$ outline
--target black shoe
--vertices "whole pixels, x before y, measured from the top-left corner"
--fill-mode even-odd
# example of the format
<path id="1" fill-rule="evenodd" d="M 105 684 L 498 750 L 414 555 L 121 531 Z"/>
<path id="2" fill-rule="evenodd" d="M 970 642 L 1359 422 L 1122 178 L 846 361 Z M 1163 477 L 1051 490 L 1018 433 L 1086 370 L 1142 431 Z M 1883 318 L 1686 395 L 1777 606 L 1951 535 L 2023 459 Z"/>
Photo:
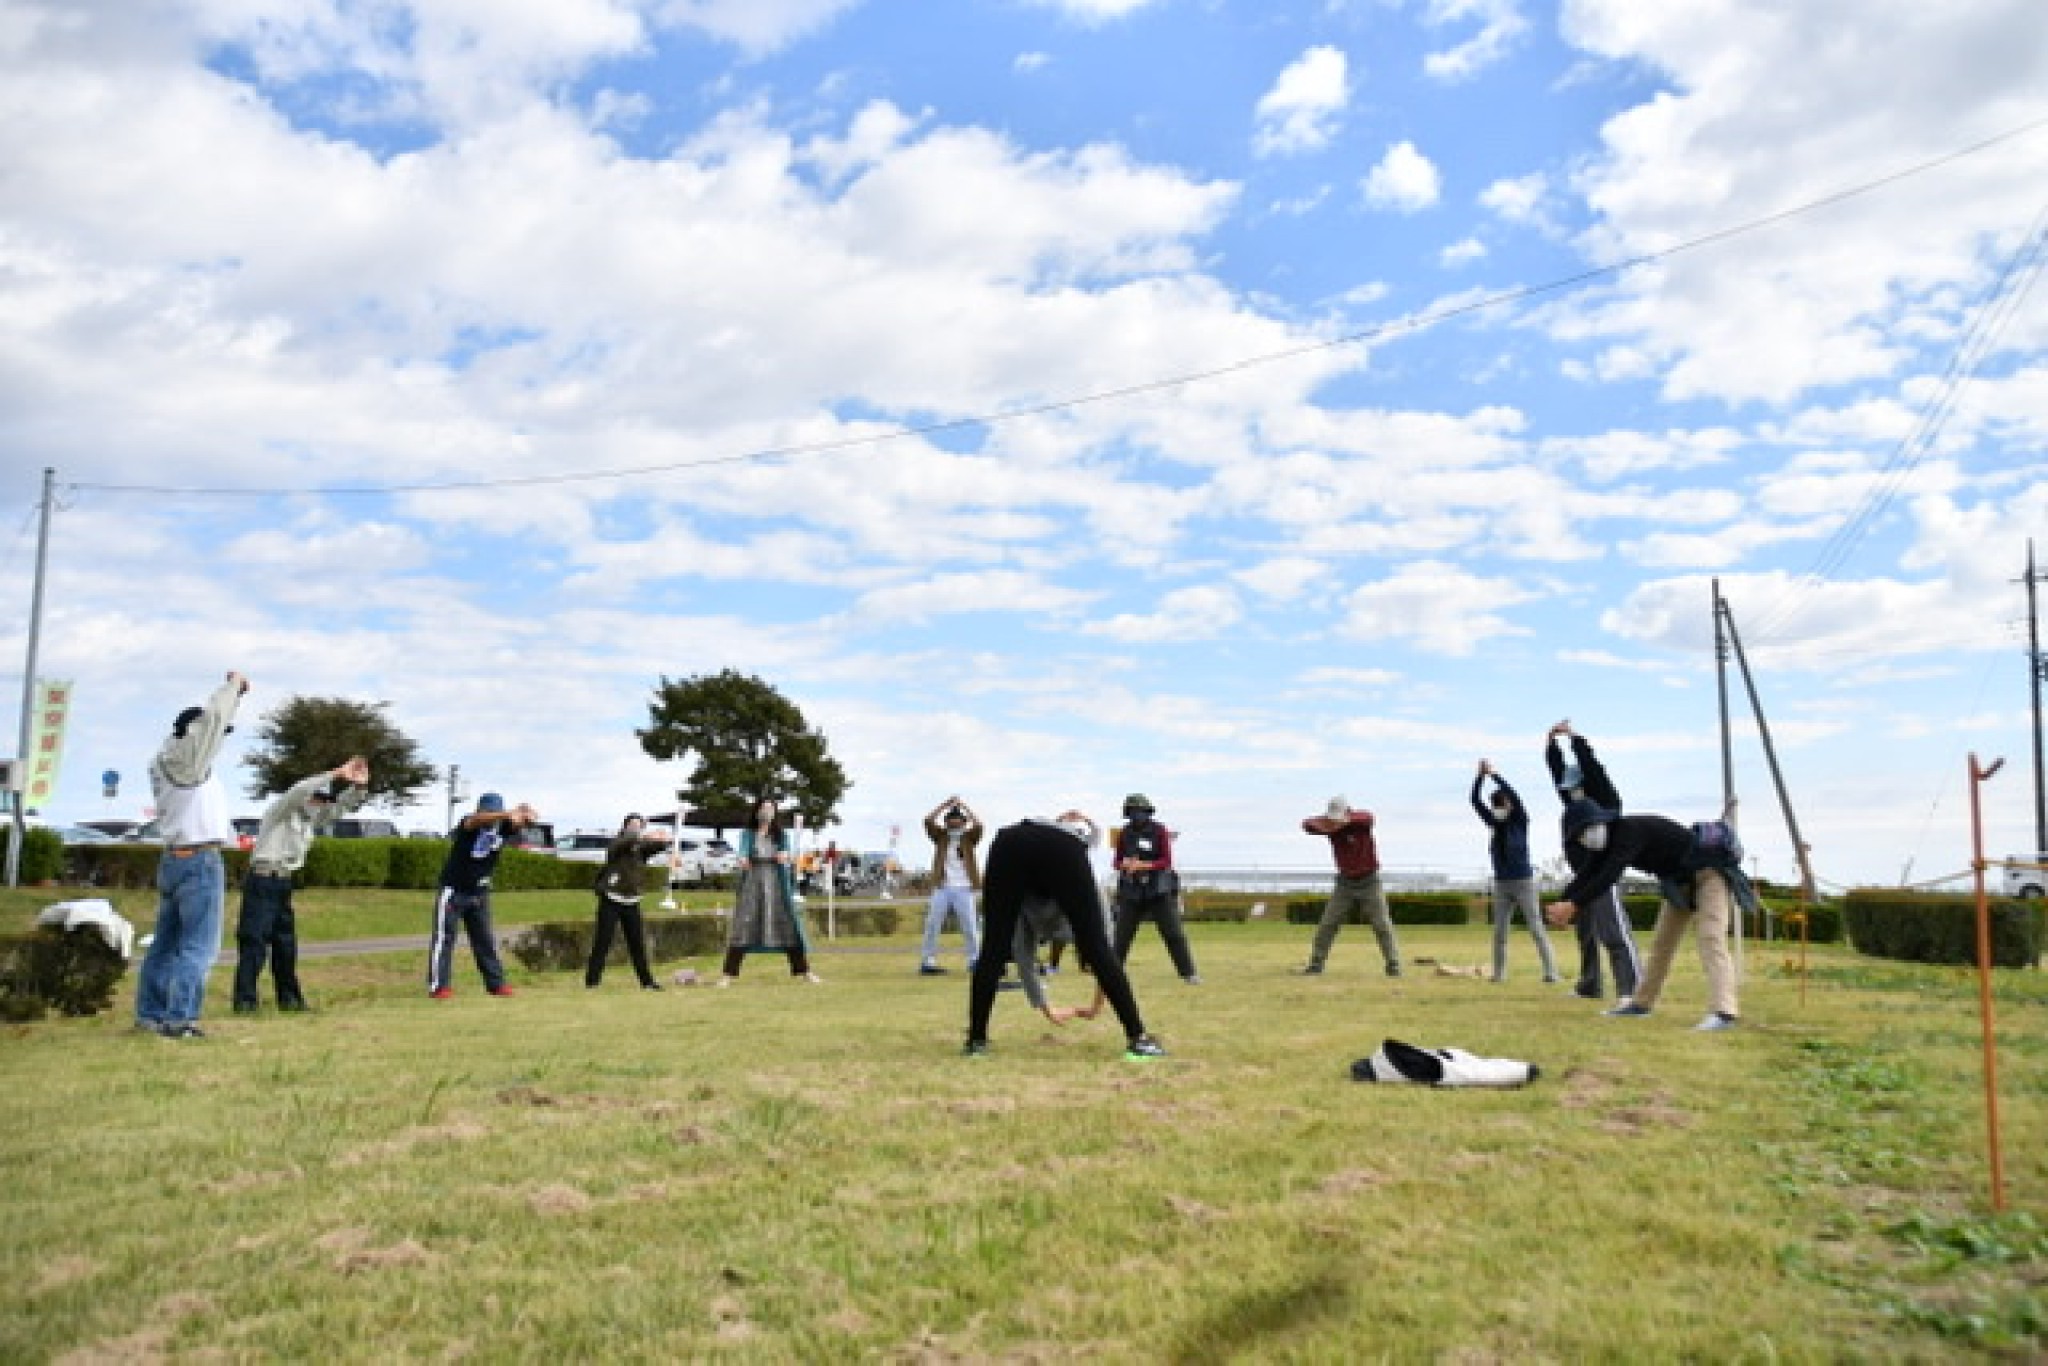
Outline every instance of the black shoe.
<path id="1" fill-rule="evenodd" d="M 989 1044 L 984 1040 L 970 1040 L 963 1045 L 962 1054 L 967 1057 L 983 1057 L 989 1054 Z"/>
<path id="2" fill-rule="evenodd" d="M 260 1005 L 256 1003 L 235 1002 L 233 1006 L 233 1012 L 238 1015 L 253 1015 L 259 1013 Z"/>
<path id="3" fill-rule="evenodd" d="M 202 1040 L 207 1037 L 201 1028 L 194 1022 L 177 1025 L 165 1025 L 160 1032 L 165 1038 Z"/>
<path id="4" fill-rule="evenodd" d="M 1403 976 L 1403 970 L 1401 965 L 1397 962 L 1390 962 L 1385 965 L 1385 975 L 1390 978 L 1399 978 Z"/>
<path id="5" fill-rule="evenodd" d="M 1604 989 L 1598 985 L 1590 987 L 1580 985 L 1572 988 L 1572 995 L 1584 999 L 1599 1000 L 1604 998 Z"/>
<path id="6" fill-rule="evenodd" d="M 1323 975 L 1324 969 L 1321 964 L 1312 963 L 1296 970 L 1296 975 L 1308 976 Z"/>
<path id="7" fill-rule="evenodd" d="M 641 983 L 641 989 L 647 991 L 653 991 L 658 992 L 663 990 L 662 986 L 657 982 L 652 980 Z"/>
<path id="8" fill-rule="evenodd" d="M 1148 1035 L 1141 1035 L 1129 1041 L 1124 1057 L 1130 1061 L 1145 1061 L 1167 1056 L 1166 1050 L 1155 1040 Z"/>
<path id="9" fill-rule="evenodd" d="M 921 976 L 932 976 L 945 975 L 948 970 L 935 963 L 923 963 L 918 970 Z"/>

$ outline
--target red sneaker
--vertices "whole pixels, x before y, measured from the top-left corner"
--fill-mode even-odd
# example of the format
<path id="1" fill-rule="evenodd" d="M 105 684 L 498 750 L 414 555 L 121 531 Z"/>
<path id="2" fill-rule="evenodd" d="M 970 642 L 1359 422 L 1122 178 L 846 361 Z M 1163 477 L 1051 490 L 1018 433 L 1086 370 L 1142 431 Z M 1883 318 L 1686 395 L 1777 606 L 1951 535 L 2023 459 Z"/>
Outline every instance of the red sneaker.
<path id="1" fill-rule="evenodd" d="M 508 985 L 502 984 L 488 989 L 488 994 L 499 997 L 509 997 L 515 994 L 514 990 Z"/>
<path id="2" fill-rule="evenodd" d="M 445 987 L 430 991 L 430 999 L 441 1000 L 451 999 L 455 994 L 451 988 Z"/>

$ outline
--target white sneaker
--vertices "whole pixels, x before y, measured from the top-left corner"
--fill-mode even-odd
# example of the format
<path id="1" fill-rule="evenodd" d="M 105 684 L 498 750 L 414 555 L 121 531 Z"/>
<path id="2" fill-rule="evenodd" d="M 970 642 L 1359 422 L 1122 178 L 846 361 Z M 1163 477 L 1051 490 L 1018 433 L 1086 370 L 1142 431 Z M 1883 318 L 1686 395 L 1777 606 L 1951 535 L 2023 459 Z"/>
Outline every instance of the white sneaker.
<path id="1" fill-rule="evenodd" d="M 1693 1028 L 1698 1032 L 1719 1032 L 1737 1028 L 1738 1017 L 1717 1012 L 1710 1012 Z"/>
<path id="2" fill-rule="evenodd" d="M 728 988 L 733 985 L 734 979 L 730 976 L 723 975 L 712 985 L 717 988 Z"/>
<path id="3" fill-rule="evenodd" d="M 823 985 L 825 980 L 820 976 L 814 972 L 807 972 L 802 976 L 801 980 L 808 984 L 817 985 Z"/>

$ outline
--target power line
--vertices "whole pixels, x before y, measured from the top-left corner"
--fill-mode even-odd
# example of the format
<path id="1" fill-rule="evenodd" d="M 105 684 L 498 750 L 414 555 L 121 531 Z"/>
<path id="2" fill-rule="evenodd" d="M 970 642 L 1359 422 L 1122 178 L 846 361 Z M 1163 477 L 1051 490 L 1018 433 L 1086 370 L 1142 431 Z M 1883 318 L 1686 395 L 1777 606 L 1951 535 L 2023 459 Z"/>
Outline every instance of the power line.
<path id="1" fill-rule="evenodd" d="M 1506 290 L 1340 336 L 1236 360 L 1215 367 L 1044 402 L 851 437 L 755 449 L 725 455 L 614 469 L 410 484 L 321 487 L 204 487 L 77 482 L 71 488 L 108 493 L 138 493 L 163 496 L 388 496 L 616 481 L 718 466 L 819 455 L 1039 417 L 1204 382 L 1329 351 L 1417 331 L 1470 314 L 1563 291 L 1754 232 L 1865 195 L 1978 154 L 2048 126 L 2048 119 L 2039 119 L 1943 155 L 1765 216 L 1701 234 L 1673 245 L 1541 283 Z"/>
<path id="2" fill-rule="evenodd" d="M 2038 277 L 2048 253 L 2048 204 L 2044 204 L 2017 248 L 2008 259 L 1953 354 L 1936 391 L 1915 424 L 1895 448 L 1861 502 L 1818 553 L 1813 564 L 1764 611 L 1758 633 L 1760 644 L 1787 620 L 1801 598 L 1837 572 L 1914 475 L 1953 414 L 1965 383 L 1984 360 Z"/>

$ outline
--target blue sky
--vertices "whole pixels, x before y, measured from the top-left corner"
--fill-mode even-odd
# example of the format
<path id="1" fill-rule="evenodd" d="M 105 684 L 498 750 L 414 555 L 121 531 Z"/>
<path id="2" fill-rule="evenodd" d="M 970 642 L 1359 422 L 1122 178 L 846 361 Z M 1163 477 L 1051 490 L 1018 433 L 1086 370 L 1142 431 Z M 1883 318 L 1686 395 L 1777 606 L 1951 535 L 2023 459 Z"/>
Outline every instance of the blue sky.
<path id="1" fill-rule="evenodd" d="M 939 7 L 829 0 L 201 0 L 153 5 L 0 1 L 0 596 L 0 659 L 20 677 L 39 470 L 60 480 L 41 673 L 77 681 L 59 818 L 132 813 L 167 721 L 229 667 L 253 677 L 252 714 L 299 693 L 381 700 L 430 756 L 571 826 L 607 826 L 675 785 L 632 739 L 657 680 L 733 668 L 767 677 L 824 729 L 852 778 L 842 838 L 873 847 L 957 790 L 995 821 L 1149 792 L 1195 865 L 1315 865 L 1297 822 L 1336 792 L 1378 813 L 1388 863 L 1476 876 L 1484 835 L 1463 802 L 1476 759 L 1492 757 L 1543 812 L 1541 734 L 1568 716 L 1603 747 L 1631 804 L 1689 820 L 1713 814 L 1720 788 L 1708 583 L 1719 576 L 1746 637 L 1817 870 L 1833 884 L 1937 876 L 1968 865 L 1966 754 L 2015 760 L 1988 793 L 1994 853 L 2032 837 L 2020 574 L 2029 535 L 2048 540 L 2048 287 L 2038 283 L 2048 180 L 2048 11 L 2033 1 L 1422 1 L 962 0 Z M 1753 732 L 1736 742 L 1746 836 L 1765 875 L 1793 870 Z M 96 786 L 105 767 L 130 775 L 114 804 Z M 439 824 L 438 793 L 404 822 Z"/>

